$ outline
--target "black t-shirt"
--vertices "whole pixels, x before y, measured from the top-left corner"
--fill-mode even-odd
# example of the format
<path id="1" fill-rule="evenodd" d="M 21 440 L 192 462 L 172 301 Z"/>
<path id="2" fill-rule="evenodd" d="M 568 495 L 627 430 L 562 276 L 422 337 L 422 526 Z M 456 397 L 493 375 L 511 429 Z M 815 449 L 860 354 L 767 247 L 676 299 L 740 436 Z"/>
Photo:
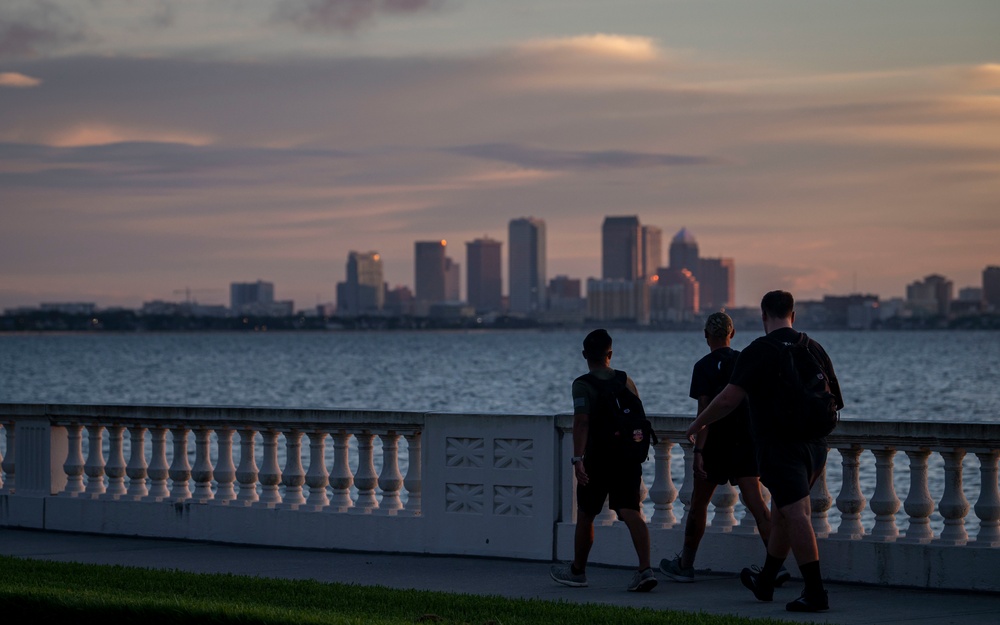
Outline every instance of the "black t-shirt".
<path id="1" fill-rule="evenodd" d="M 740 387 L 747 393 L 749 400 L 751 429 L 755 440 L 783 440 L 787 438 L 786 433 L 778 427 L 776 415 L 780 413 L 781 397 L 777 374 L 779 347 L 777 343 L 798 341 L 801 333 L 791 328 L 779 328 L 764 337 L 757 338 L 742 351 L 729 382 Z M 838 407 L 843 407 L 843 401 L 839 384 L 830 358 L 818 342 L 812 341 L 821 363 L 828 374 L 830 381 L 831 390 L 837 398 Z"/>
<path id="2" fill-rule="evenodd" d="M 714 350 L 702 358 L 694 365 L 689 396 L 694 399 L 704 396 L 710 401 L 730 382 L 730 376 L 740 352 L 729 347 L 724 347 Z M 726 417 L 710 425 L 707 446 L 714 447 L 724 446 L 731 447 L 747 441 L 750 435 L 749 412 L 747 402 L 745 400 Z"/>

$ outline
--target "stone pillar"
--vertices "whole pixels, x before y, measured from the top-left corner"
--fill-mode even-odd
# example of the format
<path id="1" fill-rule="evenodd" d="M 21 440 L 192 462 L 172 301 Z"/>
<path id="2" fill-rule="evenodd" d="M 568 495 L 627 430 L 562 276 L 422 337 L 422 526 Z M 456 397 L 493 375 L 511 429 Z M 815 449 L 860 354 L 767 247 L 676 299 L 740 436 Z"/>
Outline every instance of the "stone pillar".
<path id="1" fill-rule="evenodd" d="M 43 497 L 60 493 L 66 487 L 67 481 L 63 466 L 68 452 L 67 433 L 65 428 L 51 425 L 48 417 L 19 419 L 13 427 L 8 426 L 7 449 L 7 462 L 10 469 L 5 468 L 8 476 L 7 485 L 11 488 L 7 492 L 22 496 L 32 496 Z M 16 490 L 14 486 L 14 475 L 16 475 Z"/>
<path id="2" fill-rule="evenodd" d="M 981 487 L 980 494 L 974 509 L 980 520 L 980 528 L 973 545 L 984 547 L 1000 547 L 1000 489 L 998 489 L 998 460 L 1000 460 L 1000 449 L 975 451 L 980 463 Z"/>
<path id="3" fill-rule="evenodd" d="M 169 468 L 167 461 L 167 443 L 166 439 L 168 430 L 165 426 L 151 427 L 151 460 L 147 471 L 150 481 L 150 489 L 146 499 L 153 501 L 162 501 L 170 498 L 170 492 L 168 488 Z"/>
<path id="4" fill-rule="evenodd" d="M 325 449 L 327 432 L 323 430 L 312 430 L 308 435 L 310 445 L 309 468 L 304 481 L 309 488 L 309 493 L 306 503 L 306 508 L 313 511 L 321 511 L 329 505 L 330 501 L 327 491 L 329 484 L 329 473 L 325 464 Z"/>
<path id="5" fill-rule="evenodd" d="M 329 479 L 333 494 L 329 510 L 339 512 L 345 512 L 351 509 L 353 504 L 350 494 L 353 483 L 353 475 L 350 470 L 349 463 L 349 440 L 351 435 L 345 430 L 339 430 L 331 434 L 334 450 L 334 464 Z"/>
<path id="6" fill-rule="evenodd" d="M 378 485 L 383 494 L 379 512 L 391 515 L 397 514 L 403 507 L 400 496 L 400 492 L 403 486 L 403 477 L 399 470 L 398 455 L 398 443 L 400 436 L 393 431 L 380 435 L 383 449 L 383 461 L 382 470 L 378 480 Z"/>
<path id="7" fill-rule="evenodd" d="M 896 494 L 894 487 L 894 458 L 897 451 L 891 447 L 877 447 L 872 449 L 876 462 L 876 487 L 869 505 L 875 514 L 875 524 L 868 538 L 872 540 L 883 542 L 891 542 L 896 540 L 900 534 L 894 517 L 900 508 L 900 501 Z"/>
<path id="8" fill-rule="evenodd" d="M 195 485 L 193 499 L 200 503 L 205 503 L 215 498 L 212 488 L 213 476 L 213 469 L 210 458 L 210 441 L 213 430 L 204 426 L 196 426 L 195 431 L 195 463 L 191 475 Z"/>
<path id="9" fill-rule="evenodd" d="M 863 450 L 859 445 L 852 445 L 837 448 L 842 455 L 843 479 L 841 491 L 836 500 L 837 507 L 841 513 L 841 522 L 835 535 L 837 539 L 855 540 L 860 539 L 864 536 L 865 532 L 860 520 L 860 516 L 865 507 L 866 500 L 860 488 L 859 471 L 859 458 Z"/>
<path id="10" fill-rule="evenodd" d="M 169 471 L 169 475 L 172 482 L 170 493 L 170 498 L 176 502 L 185 501 L 191 498 L 192 494 L 189 485 L 191 477 L 191 469 L 187 452 L 188 442 L 187 438 L 190 430 L 185 426 L 174 426 L 171 430 L 173 441 L 173 456 Z"/>
<path id="11" fill-rule="evenodd" d="M 236 479 L 236 470 L 233 460 L 233 436 L 236 430 L 226 427 L 221 427 L 216 430 L 218 454 L 216 466 L 214 470 L 214 477 L 217 483 L 217 488 L 213 502 L 217 504 L 226 505 L 236 500 L 236 493 L 234 487 L 234 483 Z"/>
<path id="12" fill-rule="evenodd" d="M 422 462 L 421 431 L 405 435 L 408 449 L 408 464 L 404 483 L 407 493 L 407 500 L 404 510 L 407 515 L 417 516 L 421 515 Z"/>
<path id="13" fill-rule="evenodd" d="M 126 468 L 126 474 L 129 479 L 127 494 L 129 499 L 137 501 L 142 499 L 148 495 L 147 463 L 145 457 L 145 440 L 146 428 L 139 425 L 133 425 L 129 427 L 130 449 L 129 459 Z"/>
<path id="14" fill-rule="evenodd" d="M 909 517 L 905 536 L 898 541 L 902 542 L 922 544 L 930 543 L 934 538 L 932 529 L 930 525 L 930 517 L 934 510 L 935 503 L 930 494 L 928 486 L 928 459 L 931 452 L 928 448 L 904 449 L 910 463 L 910 484 L 909 491 L 903 505 L 905 511 Z"/>
<path id="15" fill-rule="evenodd" d="M 673 503 L 676 499 L 678 492 L 672 481 L 671 472 L 671 449 L 674 443 L 662 437 L 657 445 L 653 447 L 654 469 L 654 481 L 650 493 L 650 497 L 654 504 L 654 508 L 650 527 L 666 529 L 674 527 L 677 523 L 673 510 Z"/>
<path id="16" fill-rule="evenodd" d="M 359 456 L 357 473 L 354 478 L 354 483 L 358 490 L 358 497 L 354 507 L 350 512 L 363 513 L 370 513 L 378 509 L 379 505 L 376 496 L 376 488 L 378 484 L 378 476 L 375 470 L 373 448 L 374 434 L 366 430 L 359 434 L 355 434 L 358 444 L 358 452 Z"/>
<path id="17" fill-rule="evenodd" d="M 965 518 L 969 511 L 969 504 L 963 492 L 963 486 L 962 463 L 966 453 L 965 449 L 958 448 L 941 451 L 945 466 L 945 486 L 943 495 L 939 505 L 939 511 L 944 518 L 944 527 L 938 541 L 941 545 L 965 545 L 968 541 L 968 537 L 965 527 Z"/>
<path id="18" fill-rule="evenodd" d="M 87 426 L 88 432 L 88 454 L 84 469 L 88 479 L 86 487 L 85 494 L 91 498 L 97 498 L 105 492 L 104 476 L 103 439 L 104 426 L 100 424 L 91 424 Z"/>
<path id="19" fill-rule="evenodd" d="M 104 471 L 108 477 L 108 487 L 103 497 L 117 500 L 127 493 L 125 482 L 126 467 L 123 452 L 123 442 L 124 426 L 119 424 L 112 424 L 107 427 L 109 438 L 109 448 L 108 461 Z"/>
<path id="20" fill-rule="evenodd" d="M 283 502 L 285 507 L 295 509 L 306 502 L 302 488 L 305 483 L 305 472 L 301 460 L 301 441 L 303 433 L 301 431 L 292 429 L 284 433 L 286 443 L 285 447 L 286 463 L 282 476 L 282 484 L 286 487 Z"/>
<path id="21" fill-rule="evenodd" d="M 85 492 L 84 471 L 85 460 L 82 451 L 82 434 L 83 426 L 79 424 L 66 425 L 68 449 L 67 458 L 63 468 L 67 478 L 67 484 L 63 494 L 72 497 L 77 497 Z"/>
<path id="22" fill-rule="evenodd" d="M 714 515 L 711 524 L 706 530 L 715 533 L 723 533 L 732 532 L 737 523 L 734 513 L 734 507 L 738 500 L 738 494 L 736 489 L 729 483 L 717 487 L 711 499 L 714 509 Z"/>
<path id="23" fill-rule="evenodd" d="M 247 506 L 254 504 L 259 498 L 256 488 L 258 479 L 258 469 L 255 457 L 255 439 L 256 431 L 248 428 L 240 429 L 240 462 L 236 472 L 236 478 L 240 484 L 237 499 L 237 503 Z"/>
<path id="24" fill-rule="evenodd" d="M 279 488 L 282 476 L 277 457 L 277 440 L 279 433 L 274 430 L 266 430 L 261 432 L 263 439 L 263 465 L 259 474 L 259 479 L 262 489 L 257 505 L 265 507 L 273 507 L 282 502 Z"/>

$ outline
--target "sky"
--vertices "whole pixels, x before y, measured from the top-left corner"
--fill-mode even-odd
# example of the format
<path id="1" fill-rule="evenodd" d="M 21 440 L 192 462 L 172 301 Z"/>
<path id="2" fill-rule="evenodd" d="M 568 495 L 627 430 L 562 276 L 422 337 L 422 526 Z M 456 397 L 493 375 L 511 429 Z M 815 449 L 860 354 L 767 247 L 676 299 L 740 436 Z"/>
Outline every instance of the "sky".
<path id="1" fill-rule="evenodd" d="M 894 297 L 927 274 L 942 274 L 959 287 L 980 286 L 983 268 L 1000 264 L 1000 6 L 996 0 L 647 0 L 62 0 L 5 0 L 0 6 L 0 309 L 56 301 L 134 307 L 153 299 L 227 305 L 230 282 L 271 281 L 278 299 L 293 299 L 298 309 L 333 300 L 350 251 L 379 251 L 390 287 L 413 284 L 414 241 L 446 239 L 452 259 L 465 268 L 465 243 L 485 235 L 505 243 L 510 219 L 531 216 L 547 221 L 548 276 L 600 277 L 601 222 L 607 215 L 632 215 L 664 231 L 664 249 L 682 227 L 696 236 L 702 256 L 735 258 L 737 306 L 754 306 L 765 291 L 784 287 L 803 300 L 857 292 Z"/>

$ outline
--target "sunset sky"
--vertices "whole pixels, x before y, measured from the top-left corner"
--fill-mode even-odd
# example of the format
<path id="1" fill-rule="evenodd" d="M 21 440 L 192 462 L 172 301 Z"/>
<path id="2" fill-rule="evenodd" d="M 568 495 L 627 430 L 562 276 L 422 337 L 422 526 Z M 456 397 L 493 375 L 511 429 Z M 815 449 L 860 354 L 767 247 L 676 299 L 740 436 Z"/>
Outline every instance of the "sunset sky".
<path id="1" fill-rule="evenodd" d="M 152 299 L 183 300 L 186 287 L 199 302 L 228 304 L 228 285 L 235 281 L 271 280 L 279 299 L 295 299 L 297 309 L 332 301 L 350 250 L 381 252 L 389 285 L 413 285 L 413 241 L 445 239 L 465 278 L 465 243 L 486 234 L 505 243 L 511 218 L 534 216 L 547 221 L 548 276 L 600 277 L 600 226 L 605 215 L 633 215 L 664 230 L 664 247 L 683 226 L 695 235 L 703 256 L 733 256 L 737 266 L 737 305 L 755 305 L 764 291 L 784 287 L 801 299 L 854 292 L 900 297 L 908 283 L 939 272 L 960 287 L 980 286 L 983 267 L 1000 264 L 1000 3 L 995 0 L 648 0 L 5 0 L 0 7 L 0 308 L 77 300 L 132 308 Z"/>

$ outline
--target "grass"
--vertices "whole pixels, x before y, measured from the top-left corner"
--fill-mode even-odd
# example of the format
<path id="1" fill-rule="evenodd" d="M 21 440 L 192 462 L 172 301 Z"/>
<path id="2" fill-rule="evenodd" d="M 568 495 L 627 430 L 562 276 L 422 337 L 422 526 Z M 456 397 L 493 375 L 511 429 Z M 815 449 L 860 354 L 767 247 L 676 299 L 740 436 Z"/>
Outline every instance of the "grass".
<path id="1" fill-rule="evenodd" d="M 5 622 L 62 622 L 82 625 L 126 622 L 144 625 L 231 624 L 238 625 L 349 624 L 397 625 L 419 623 L 486 625 L 582 624 L 731 625 L 753 625 L 776 624 L 780 621 L 659 610 L 512 599 L 303 581 L 281 580 L 231 575 L 211 575 L 127 567 L 39 561 L 0 556 L 0 612 Z"/>

